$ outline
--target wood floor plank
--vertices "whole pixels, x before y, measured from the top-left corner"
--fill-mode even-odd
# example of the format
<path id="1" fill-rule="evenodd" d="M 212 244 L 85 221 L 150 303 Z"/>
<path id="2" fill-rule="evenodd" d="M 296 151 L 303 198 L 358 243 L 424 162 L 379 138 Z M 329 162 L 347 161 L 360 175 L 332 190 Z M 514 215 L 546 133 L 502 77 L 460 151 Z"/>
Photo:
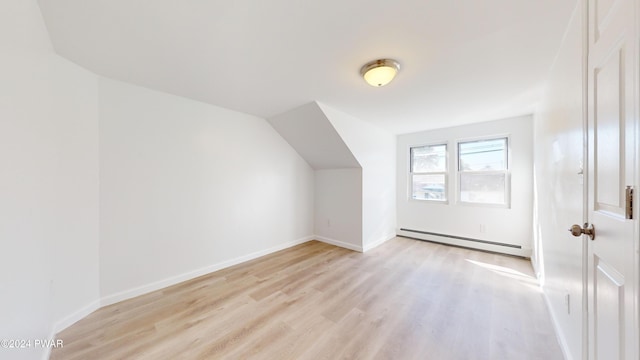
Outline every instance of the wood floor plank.
<path id="1" fill-rule="evenodd" d="M 64 342 L 64 347 L 52 350 L 51 359 L 290 359 L 466 359 L 563 359 L 546 308 L 529 262 L 521 259 L 403 238 L 396 238 L 364 254 L 313 241 L 129 300 L 100 309 L 56 336 Z"/>

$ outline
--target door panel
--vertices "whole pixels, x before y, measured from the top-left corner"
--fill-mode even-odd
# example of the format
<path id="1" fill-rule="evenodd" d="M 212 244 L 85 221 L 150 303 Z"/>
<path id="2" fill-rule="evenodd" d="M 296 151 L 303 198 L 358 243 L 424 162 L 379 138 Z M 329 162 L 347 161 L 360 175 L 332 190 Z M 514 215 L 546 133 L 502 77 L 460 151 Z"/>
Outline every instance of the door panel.
<path id="1" fill-rule="evenodd" d="M 620 123 L 623 119 L 621 113 L 623 106 L 624 98 L 619 95 L 625 90 L 621 89 L 623 74 L 620 67 L 620 51 L 616 51 L 606 61 L 603 65 L 596 67 L 594 71 L 596 115 L 594 119 L 595 123 L 594 131 L 596 152 L 595 170 L 596 196 L 596 210 L 603 210 L 623 214 L 623 208 L 621 202 L 621 179 L 624 179 L 624 166 L 621 166 L 621 150 L 624 140 L 620 130 L 624 128 Z"/>
<path id="2" fill-rule="evenodd" d="M 624 322 L 625 305 L 624 296 L 624 277 L 611 266 L 596 257 L 594 260 L 596 273 L 594 275 L 594 298 L 595 337 L 600 340 L 596 352 L 598 359 L 619 359 L 624 350 L 624 327 L 618 326 Z"/>
<path id="3" fill-rule="evenodd" d="M 638 359 L 637 275 L 635 270 L 638 259 L 635 236 L 638 223 L 625 217 L 625 189 L 627 185 L 636 187 L 636 144 L 638 97 L 636 90 L 638 56 L 636 21 L 637 0 L 589 0 L 589 25 L 587 117 L 588 121 L 588 221 L 595 226 L 595 240 L 588 240 L 587 277 L 589 359 Z M 634 218 L 638 218 L 638 211 L 634 208 Z"/>

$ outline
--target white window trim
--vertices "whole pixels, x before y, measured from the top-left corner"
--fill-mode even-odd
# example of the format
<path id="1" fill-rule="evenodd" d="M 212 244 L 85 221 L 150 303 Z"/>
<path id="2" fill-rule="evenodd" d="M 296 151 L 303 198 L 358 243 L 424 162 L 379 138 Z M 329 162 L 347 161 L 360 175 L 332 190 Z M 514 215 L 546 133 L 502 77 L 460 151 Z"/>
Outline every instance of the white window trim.
<path id="1" fill-rule="evenodd" d="M 456 183 L 456 195 L 455 193 L 456 204 L 473 207 L 496 208 L 511 208 L 511 175 L 512 163 L 511 140 L 510 134 L 495 134 L 495 135 L 461 139 L 456 140 L 455 145 L 455 161 Z M 489 140 L 501 139 L 502 137 L 507 139 L 506 153 L 507 161 L 506 160 L 507 169 L 503 170 L 485 171 L 460 171 L 460 160 L 459 151 L 461 143 Z M 494 174 L 505 174 L 505 204 L 496 204 L 465 201 L 461 200 L 461 179 L 462 173 Z"/>
<path id="2" fill-rule="evenodd" d="M 450 191 L 449 187 L 450 181 L 449 182 L 450 171 L 449 167 L 450 155 L 450 149 L 451 147 L 449 141 L 437 141 L 432 142 L 408 146 L 408 166 L 407 197 L 410 202 L 422 203 L 445 204 L 445 205 L 450 203 Z M 415 148 L 429 146 L 438 146 L 443 144 L 445 147 L 445 170 L 441 172 L 421 172 L 413 173 L 413 163 L 412 148 Z M 413 198 L 413 179 L 414 175 L 444 175 L 444 189 L 445 199 L 443 200 L 429 199 L 419 199 Z"/>

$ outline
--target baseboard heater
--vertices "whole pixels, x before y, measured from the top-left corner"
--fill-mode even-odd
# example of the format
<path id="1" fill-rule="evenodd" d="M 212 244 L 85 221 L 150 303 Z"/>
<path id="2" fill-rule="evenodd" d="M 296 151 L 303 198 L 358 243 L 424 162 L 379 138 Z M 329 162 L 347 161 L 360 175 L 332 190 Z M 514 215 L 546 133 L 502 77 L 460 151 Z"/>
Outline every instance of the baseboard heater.
<path id="1" fill-rule="evenodd" d="M 454 239 L 474 242 L 493 245 L 513 248 L 522 249 L 521 245 L 516 245 L 496 242 L 490 241 L 471 238 L 452 235 L 429 232 L 404 228 L 400 228 L 401 231 L 403 231 L 421 234 L 436 236 L 450 238 Z"/>

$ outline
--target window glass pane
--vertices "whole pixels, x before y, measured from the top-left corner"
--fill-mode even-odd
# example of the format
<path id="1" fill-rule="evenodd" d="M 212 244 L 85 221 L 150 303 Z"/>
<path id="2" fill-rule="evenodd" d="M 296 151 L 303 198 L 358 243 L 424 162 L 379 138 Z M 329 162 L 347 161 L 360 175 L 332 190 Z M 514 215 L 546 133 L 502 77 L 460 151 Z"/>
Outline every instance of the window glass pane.
<path id="1" fill-rule="evenodd" d="M 413 199 L 430 200 L 436 200 L 445 201 L 446 199 L 445 174 L 439 174 L 437 175 L 413 175 L 412 197 Z"/>
<path id="2" fill-rule="evenodd" d="M 506 199 L 505 193 L 506 185 L 506 177 L 505 173 L 497 174 L 467 173 L 460 173 L 460 201 L 465 202 L 496 204 L 506 204 Z"/>
<path id="3" fill-rule="evenodd" d="M 507 169 L 507 138 L 497 139 L 485 140 L 459 143 L 459 171 L 503 170 Z"/>
<path id="4" fill-rule="evenodd" d="M 442 172 L 446 171 L 446 144 L 435 145 L 416 147 L 411 148 L 411 160 L 412 172 Z"/>

